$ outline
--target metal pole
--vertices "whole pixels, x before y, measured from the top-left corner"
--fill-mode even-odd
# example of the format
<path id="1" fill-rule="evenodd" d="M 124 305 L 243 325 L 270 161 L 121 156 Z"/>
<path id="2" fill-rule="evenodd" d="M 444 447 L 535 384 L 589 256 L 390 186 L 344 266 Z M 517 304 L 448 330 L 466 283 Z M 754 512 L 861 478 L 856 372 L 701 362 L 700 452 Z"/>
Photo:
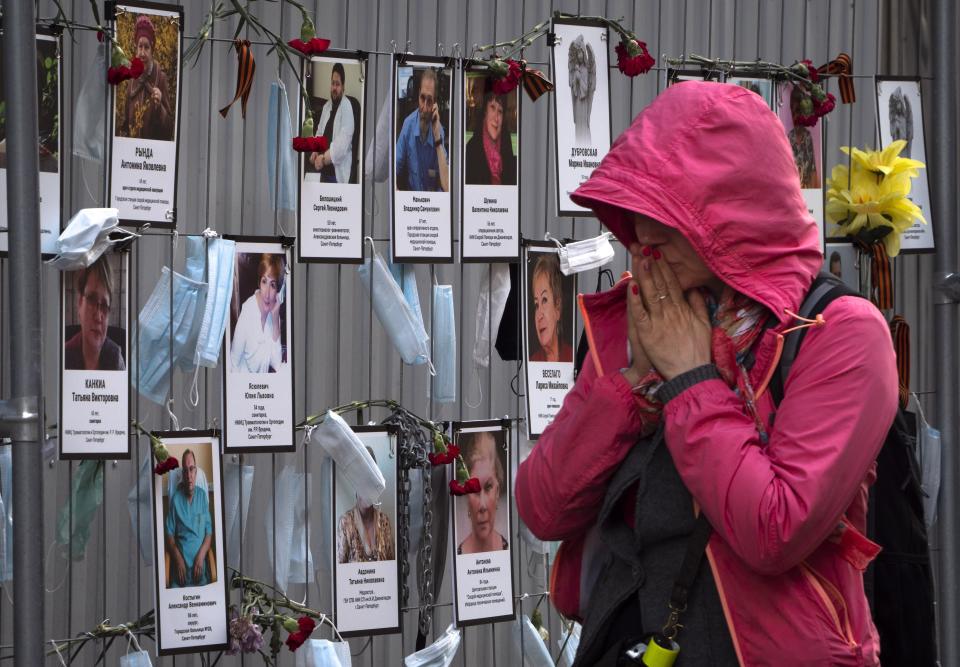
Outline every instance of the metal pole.
<path id="1" fill-rule="evenodd" d="M 24 398 L 25 412 L 37 415 L 33 421 L 25 414 L 25 428 L 14 434 L 12 445 L 13 472 L 14 558 L 14 640 L 16 665 L 42 665 L 44 620 L 42 466 L 39 415 L 43 415 L 42 404 L 41 318 L 36 295 L 41 294 L 38 153 L 37 70 L 35 5 L 33 1 L 7 0 L 3 4 L 4 15 L 3 58 L 6 111 L 7 175 L 7 205 L 9 236 L 9 263 L 8 298 L 11 327 L 10 334 L 11 385 L 14 398 Z"/>
<path id="2" fill-rule="evenodd" d="M 956 449 L 960 432 L 957 426 L 958 378 L 958 305 L 936 292 L 934 307 L 935 336 L 937 351 L 936 417 L 943 436 L 941 489 L 939 503 L 939 538 L 941 549 L 939 592 L 940 665 L 960 665 L 960 588 L 960 573 L 955 566 L 960 560 L 960 492 L 957 487 L 960 482 L 960 459 Z M 934 73 L 932 122 L 932 158 L 928 172 L 931 184 L 936 253 L 935 262 L 935 278 L 938 283 L 947 273 L 958 272 L 957 223 L 957 162 L 957 124 L 954 106 L 957 92 L 954 29 L 956 22 L 955 6 L 953 0 L 935 0 L 932 4 L 932 69 Z"/>

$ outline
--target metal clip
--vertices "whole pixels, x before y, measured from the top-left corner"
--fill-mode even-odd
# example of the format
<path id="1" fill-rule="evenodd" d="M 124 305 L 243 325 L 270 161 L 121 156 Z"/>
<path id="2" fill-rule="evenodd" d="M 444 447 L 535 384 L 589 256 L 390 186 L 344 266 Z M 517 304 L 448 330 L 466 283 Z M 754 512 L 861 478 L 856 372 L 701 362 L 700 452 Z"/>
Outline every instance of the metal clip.
<path id="1" fill-rule="evenodd" d="M 13 442 L 35 442 L 39 443 L 43 441 L 40 422 L 40 399 L 35 396 L 13 398 L 0 401 L 0 436 L 9 438 Z"/>
<path id="2" fill-rule="evenodd" d="M 166 221 L 171 222 L 175 222 L 176 218 L 175 209 L 169 209 L 165 211 L 164 217 Z"/>

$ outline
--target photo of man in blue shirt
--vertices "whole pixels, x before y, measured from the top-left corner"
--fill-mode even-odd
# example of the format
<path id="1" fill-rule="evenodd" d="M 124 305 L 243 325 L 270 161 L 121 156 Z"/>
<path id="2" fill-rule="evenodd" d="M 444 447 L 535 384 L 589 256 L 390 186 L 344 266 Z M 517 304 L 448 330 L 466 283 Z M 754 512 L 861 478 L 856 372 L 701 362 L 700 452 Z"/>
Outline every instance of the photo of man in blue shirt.
<path id="1" fill-rule="evenodd" d="M 169 498 L 169 508 L 164 523 L 166 548 L 170 558 L 170 574 L 167 588 L 202 586 L 211 583 L 206 559 L 212 543 L 213 534 L 207 489 L 197 488 L 197 467 L 195 454 L 188 448 L 181 457 L 182 470 L 180 482 Z"/>
<path id="2" fill-rule="evenodd" d="M 444 129 L 441 124 L 437 97 L 438 79 L 435 69 L 425 68 L 420 73 L 417 107 L 404 120 L 398 136 L 396 147 L 396 186 L 398 190 L 429 192 L 449 192 L 449 161 L 445 145 L 446 139 Z"/>

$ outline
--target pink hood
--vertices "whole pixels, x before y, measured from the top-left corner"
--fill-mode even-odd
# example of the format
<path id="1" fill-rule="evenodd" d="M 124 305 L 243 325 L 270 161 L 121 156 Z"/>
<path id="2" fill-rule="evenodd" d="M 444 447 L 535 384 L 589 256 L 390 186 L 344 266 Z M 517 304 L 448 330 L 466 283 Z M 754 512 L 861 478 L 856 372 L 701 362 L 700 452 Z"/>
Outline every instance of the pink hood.
<path id="1" fill-rule="evenodd" d="M 690 81 L 671 85 L 635 118 L 630 128 L 619 136 L 593 175 L 570 196 L 575 203 L 592 209 L 626 247 L 635 241 L 632 225 L 624 218 L 623 209 L 644 214 L 682 232 L 717 277 L 738 291 L 762 303 L 785 322 L 784 309 L 796 310 L 823 261 L 817 227 L 803 200 L 791 149 L 779 119 L 757 94 L 735 85 Z M 664 126 L 673 128 L 669 134 L 663 132 Z"/>

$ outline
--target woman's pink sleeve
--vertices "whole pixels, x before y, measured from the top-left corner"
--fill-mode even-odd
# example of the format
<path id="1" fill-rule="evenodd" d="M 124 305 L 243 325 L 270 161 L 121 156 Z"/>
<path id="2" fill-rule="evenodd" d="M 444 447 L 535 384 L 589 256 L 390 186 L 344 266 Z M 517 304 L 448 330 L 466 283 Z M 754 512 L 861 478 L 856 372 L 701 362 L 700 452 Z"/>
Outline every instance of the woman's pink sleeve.
<path id="1" fill-rule="evenodd" d="M 882 445 L 897 408 L 898 385 L 891 336 L 882 315 L 865 299 L 844 297 L 830 305 L 824 315 L 827 326 L 808 332 L 785 384 L 784 397 L 776 413 L 768 444 L 761 445 L 753 419 L 747 414 L 739 397 L 721 380 L 704 381 L 683 391 L 665 406 L 666 441 L 681 478 L 708 517 L 715 530 L 750 567 L 765 574 L 780 574 L 803 560 L 828 537 L 857 494 Z"/>
<path id="2" fill-rule="evenodd" d="M 538 440 L 529 456 L 520 464 L 515 483 L 515 494 L 519 515 L 534 535 L 543 540 L 563 540 L 581 534 L 594 522 L 603 502 L 607 483 L 619 464 L 639 438 L 642 426 L 641 416 L 628 383 L 618 371 L 598 378 L 589 354 L 574 387 L 566 397 L 560 411 Z"/>

